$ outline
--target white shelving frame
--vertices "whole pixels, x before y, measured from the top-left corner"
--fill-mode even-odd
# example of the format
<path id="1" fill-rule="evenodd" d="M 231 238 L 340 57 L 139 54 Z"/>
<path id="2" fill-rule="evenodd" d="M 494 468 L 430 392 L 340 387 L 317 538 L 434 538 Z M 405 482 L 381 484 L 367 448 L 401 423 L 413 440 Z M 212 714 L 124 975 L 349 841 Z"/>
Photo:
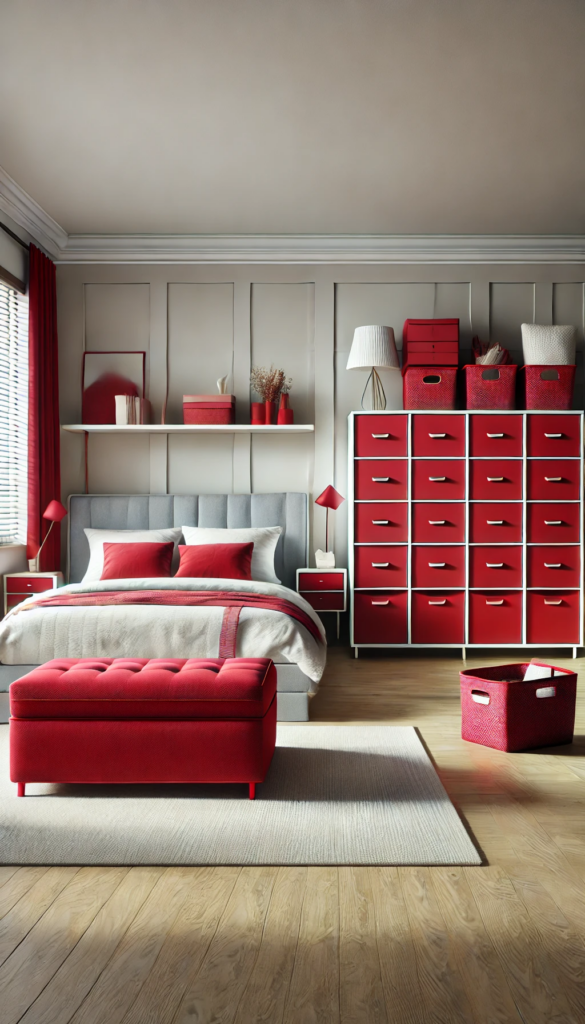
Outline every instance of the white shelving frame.
<path id="1" fill-rule="evenodd" d="M 350 603 L 350 643 L 357 658 L 360 649 L 381 649 L 430 648 L 461 649 L 465 659 L 466 647 L 484 649 L 491 645 L 483 643 L 469 643 L 469 594 L 471 590 L 506 590 L 522 592 L 522 639 L 519 643 L 493 644 L 496 649 L 553 649 L 571 650 L 576 658 L 578 648 L 583 646 L 584 588 L 584 526 L 583 521 L 584 489 L 583 469 L 584 413 L 578 410 L 381 410 L 364 411 L 349 413 L 348 436 L 348 500 L 349 504 L 348 543 L 348 564 Z M 465 542 L 444 545 L 434 542 L 433 546 L 465 546 L 465 586 L 412 588 L 412 548 L 418 546 L 412 541 L 414 502 L 412 496 L 412 482 L 414 462 L 412 447 L 413 423 L 416 415 L 433 416 L 462 416 L 466 418 L 464 435 L 465 451 L 463 456 L 435 456 L 445 461 L 465 461 L 465 498 L 447 503 L 465 504 Z M 471 416 L 522 416 L 522 455 L 502 460 L 522 462 L 522 499 L 513 501 L 506 499 L 505 504 L 522 504 L 522 544 L 507 542 L 495 545 L 472 543 L 469 539 L 470 511 L 470 424 Z M 407 643 L 356 643 L 354 638 L 355 546 L 407 547 L 407 585 L 400 587 L 361 587 L 360 591 L 407 591 Z M 376 499 L 377 504 L 408 504 L 408 542 L 355 542 L 355 499 L 355 463 L 369 458 L 392 462 L 408 460 L 407 499 Z M 571 502 L 557 499 L 528 499 L 527 494 L 528 466 L 531 461 L 549 461 L 551 456 L 528 456 L 528 417 L 539 415 L 578 416 L 580 423 L 579 431 L 580 455 L 572 457 L 558 457 L 561 461 L 580 462 L 579 499 Z M 412 592 L 416 590 L 464 591 L 464 643 L 430 644 L 413 644 L 411 627 L 412 613 Z M 577 644 L 557 643 L 527 643 L 526 607 L 528 591 L 564 590 L 579 593 L 579 635 Z M 474 546 L 522 547 L 522 587 L 473 587 L 469 586 L 470 550 Z M 528 587 L 528 549 L 534 546 L 579 547 L 580 555 L 579 587 Z M 385 415 L 407 417 L 407 456 L 355 456 L 355 422 L 357 417 Z M 577 504 L 581 508 L 579 542 L 541 545 L 527 542 L 528 510 L 529 504 Z M 473 456 L 474 461 L 489 460 L 494 456 Z M 421 460 L 436 458 L 432 456 L 417 456 Z M 365 499 L 363 503 L 372 503 L 375 499 Z"/>

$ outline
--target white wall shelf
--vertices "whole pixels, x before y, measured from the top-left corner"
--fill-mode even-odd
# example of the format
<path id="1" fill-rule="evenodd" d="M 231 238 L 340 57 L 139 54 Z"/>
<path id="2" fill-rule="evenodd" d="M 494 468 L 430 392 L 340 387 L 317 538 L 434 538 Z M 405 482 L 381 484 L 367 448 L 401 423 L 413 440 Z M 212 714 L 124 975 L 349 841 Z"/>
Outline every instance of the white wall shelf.
<path id="1" fill-rule="evenodd" d="M 175 424 L 140 424 L 126 425 L 104 424 L 64 424 L 61 429 L 73 433 L 98 434 L 153 434 L 157 435 L 174 434 L 202 434 L 206 433 L 227 434 L 289 434 L 314 433 L 314 424 L 270 425 L 234 424 L 207 424 L 203 425 Z"/>

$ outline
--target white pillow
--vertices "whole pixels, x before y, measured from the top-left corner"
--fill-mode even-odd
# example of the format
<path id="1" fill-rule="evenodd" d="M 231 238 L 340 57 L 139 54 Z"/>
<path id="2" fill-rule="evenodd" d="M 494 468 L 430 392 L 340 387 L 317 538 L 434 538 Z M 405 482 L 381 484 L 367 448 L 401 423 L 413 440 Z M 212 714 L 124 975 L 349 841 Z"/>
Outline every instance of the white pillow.
<path id="1" fill-rule="evenodd" d="M 85 574 L 81 582 L 88 583 L 99 581 L 103 571 L 104 554 L 103 549 L 104 543 L 172 542 L 177 545 L 181 536 L 181 527 L 156 530 L 108 530 L 88 528 L 84 529 L 89 543 L 90 553 L 89 563 Z"/>
<path id="2" fill-rule="evenodd" d="M 274 562 L 275 550 L 280 536 L 283 531 L 281 526 L 258 528 L 238 528 L 234 529 L 220 528 L 204 528 L 183 526 L 182 531 L 187 545 L 223 544 L 232 543 L 254 543 L 251 565 L 251 576 L 254 581 L 277 583 L 281 582 L 275 574 Z"/>

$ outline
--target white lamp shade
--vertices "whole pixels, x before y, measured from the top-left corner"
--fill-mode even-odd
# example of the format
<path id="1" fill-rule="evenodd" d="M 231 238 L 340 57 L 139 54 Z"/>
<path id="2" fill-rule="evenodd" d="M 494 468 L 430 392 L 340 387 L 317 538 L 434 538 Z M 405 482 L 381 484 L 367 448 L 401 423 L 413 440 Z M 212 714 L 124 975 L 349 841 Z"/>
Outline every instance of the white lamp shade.
<path id="1" fill-rule="evenodd" d="M 355 331 L 346 369 L 369 368 L 376 367 L 388 369 L 400 369 L 400 364 L 396 348 L 394 332 L 391 327 L 383 326 L 359 326 Z"/>

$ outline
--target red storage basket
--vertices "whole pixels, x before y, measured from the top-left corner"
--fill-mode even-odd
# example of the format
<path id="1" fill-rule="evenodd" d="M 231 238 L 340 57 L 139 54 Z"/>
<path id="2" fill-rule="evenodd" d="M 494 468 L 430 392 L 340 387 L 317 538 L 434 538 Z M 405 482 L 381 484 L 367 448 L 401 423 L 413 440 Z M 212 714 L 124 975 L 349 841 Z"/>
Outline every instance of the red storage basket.
<path id="1" fill-rule="evenodd" d="M 500 365 L 492 365 L 472 364 L 464 366 L 465 374 L 466 408 L 470 410 L 489 410 L 493 409 L 510 410 L 515 409 L 515 395 L 517 366 L 512 364 Z"/>
<path id="2" fill-rule="evenodd" d="M 523 376 L 525 400 L 525 408 L 529 410 L 568 410 L 572 408 L 576 365 L 527 365 L 522 368 Z"/>
<path id="3" fill-rule="evenodd" d="M 408 366 L 403 378 L 403 407 L 407 410 L 451 410 L 455 409 L 457 367 L 436 367 Z"/>
<path id="4" fill-rule="evenodd" d="M 575 717 L 577 673 L 533 661 L 532 665 L 550 673 L 545 677 L 525 682 L 524 677 L 529 666 L 525 663 L 469 670 L 460 674 L 462 721 L 462 739 L 508 752 L 514 752 L 541 747 L 572 743 Z"/>

